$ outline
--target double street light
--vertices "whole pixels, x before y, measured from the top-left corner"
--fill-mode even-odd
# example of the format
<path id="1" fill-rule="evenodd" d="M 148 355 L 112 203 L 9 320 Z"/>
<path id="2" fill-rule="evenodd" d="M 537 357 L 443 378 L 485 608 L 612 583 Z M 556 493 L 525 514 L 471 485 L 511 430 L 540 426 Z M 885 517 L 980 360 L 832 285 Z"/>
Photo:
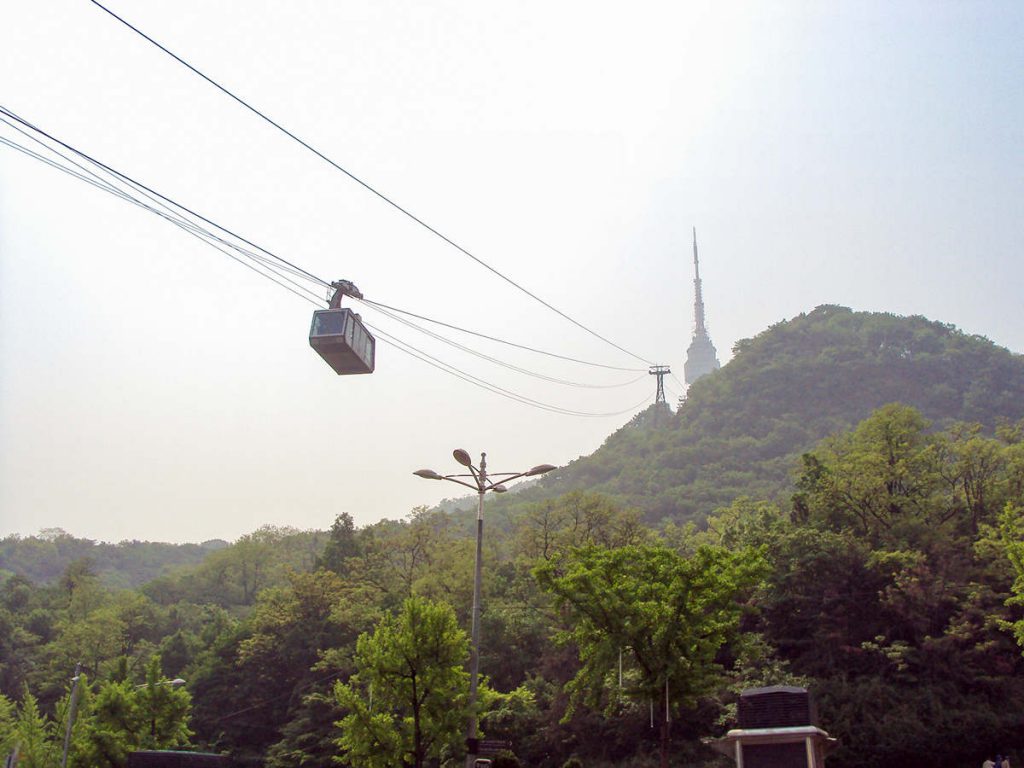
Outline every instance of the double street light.
<path id="1" fill-rule="evenodd" d="M 488 474 L 486 467 L 486 454 L 482 452 L 479 467 L 475 467 L 468 452 L 457 448 L 452 455 L 458 463 L 469 470 L 468 474 L 442 475 L 430 469 L 423 469 L 413 472 L 419 477 L 432 480 L 444 480 L 462 485 L 476 491 L 478 495 L 474 589 L 472 610 L 469 719 L 466 740 L 467 747 L 466 768 L 473 768 L 478 749 L 476 708 L 479 668 L 479 646 L 482 562 L 483 507 L 485 494 L 490 491 L 502 494 L 508 490 L 504 483 L 523 477 L 537 476 L 555 469 L 554 465 L 546 464 L 538 465 L 524 472 Z"/>

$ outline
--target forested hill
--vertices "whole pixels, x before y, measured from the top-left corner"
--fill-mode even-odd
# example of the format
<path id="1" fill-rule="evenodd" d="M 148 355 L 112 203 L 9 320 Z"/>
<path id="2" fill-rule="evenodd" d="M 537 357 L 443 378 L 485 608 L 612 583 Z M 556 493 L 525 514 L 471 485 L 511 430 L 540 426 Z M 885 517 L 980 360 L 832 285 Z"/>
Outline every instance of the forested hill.
<path id="1" fill-rule="evenodd" d="M 69 565 L 77 561 L 83 563 L 111 587 L 138 587 L 178 567 L 196 565 L 202 562 L 209 553 L 228 546 L 227 541 L 213 540 L 198 544 L 175 544 L 137 541 L 125 541 L 115 544 L 74 537 L 61 529 L 49 528 L 35 536 L 23 537 L 12 535 L 0 539 L 0 581 L 6 572 L 18 574 L 36 583 L 52 583 L 63 577 Z"/>
<path id="2" fill-rule="evenodd" d="M 762 498 L 788 497 L 800 454 L 831 433 L 851 427 L 882 405 L 896 401 L 916 407 L 938 429 L 958 421 L 982 423 L 989 431 L 1002 422 L 1016 423 L 1024 417 L 1024 359 L 980 336 L 966 335 L 950 325 L 915 317 L 853 311 L 843 307 L 826 305 L 774 326 L 734 347 L 734 357 L 724 368 L 695 382 L 678 413 L 659 419 L 653 407 L 610 436 L 597 452 L 577 460 L 508 504 L 553 497 L 574 489 L 603 492 L 643 511 L 648 521 L 700 519 L 741 495 Z"/>

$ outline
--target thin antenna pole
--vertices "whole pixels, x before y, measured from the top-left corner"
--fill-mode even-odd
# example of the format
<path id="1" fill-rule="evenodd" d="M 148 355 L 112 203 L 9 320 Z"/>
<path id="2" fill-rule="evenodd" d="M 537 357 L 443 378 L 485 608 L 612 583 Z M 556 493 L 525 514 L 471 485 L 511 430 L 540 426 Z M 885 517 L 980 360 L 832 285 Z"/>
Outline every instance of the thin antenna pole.
<path id="1" fill-rule="evenodd" d="M 695 277 L 694 281 L 695 289 L 695 301 L 694 308 L 696 333 L 706 333 L 704 305 L 702 297 L 702 290 L 701 281 L 699 273 L 699 263 L 695 227 L 693 229 L 693 249 L 694 269 Z"/>

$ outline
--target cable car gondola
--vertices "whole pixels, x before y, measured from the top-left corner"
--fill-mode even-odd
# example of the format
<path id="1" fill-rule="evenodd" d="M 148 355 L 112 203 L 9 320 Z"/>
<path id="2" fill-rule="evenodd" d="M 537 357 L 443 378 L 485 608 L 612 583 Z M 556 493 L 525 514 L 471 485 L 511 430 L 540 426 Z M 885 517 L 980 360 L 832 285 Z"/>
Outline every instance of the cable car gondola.
<path id="1" fill-rule="evenodd" d="M 363 324 L 359 315 L 348 308 L 339 307 L 343 295 L 348 295 L 361 300 L 362 294 L 351 282 L 342 280 L 330 284 L 335 290 L 328 309 L 314 311 L 309 336 L 310 345 L 338 375 L 373 373 L 375 362 L 375 340 Z"/>

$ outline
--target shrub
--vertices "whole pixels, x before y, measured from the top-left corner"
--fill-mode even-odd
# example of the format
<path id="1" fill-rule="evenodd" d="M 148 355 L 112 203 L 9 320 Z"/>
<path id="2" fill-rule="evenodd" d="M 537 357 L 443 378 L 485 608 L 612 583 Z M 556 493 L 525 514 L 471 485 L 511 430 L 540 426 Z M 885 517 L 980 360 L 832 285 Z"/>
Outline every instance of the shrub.
<path id="1" fill-rule="evenodd" d="M 511 752 L 507 751 L 503 751 L 494 756 L 492 768 L 522 768 L 522 764 L 518 758 Z"/>

